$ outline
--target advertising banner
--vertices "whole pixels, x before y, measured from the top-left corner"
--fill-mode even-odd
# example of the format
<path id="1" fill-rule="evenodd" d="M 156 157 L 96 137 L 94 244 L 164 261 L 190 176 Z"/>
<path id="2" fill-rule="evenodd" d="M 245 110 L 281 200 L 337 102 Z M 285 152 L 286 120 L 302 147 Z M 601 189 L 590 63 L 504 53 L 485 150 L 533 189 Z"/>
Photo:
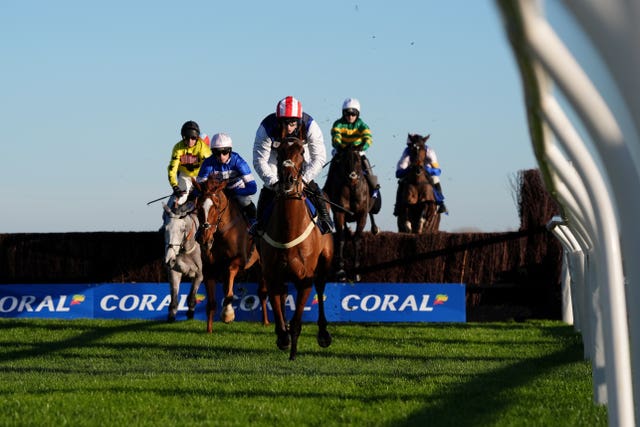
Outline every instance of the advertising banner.
<path id="1" fill-rule="evenodd" d="M 0 318 L 51 318 L 74 319 L 81 318 L 166 320 L 170 298 L 168 283 L 128 283 L 122 284 L 105 283 L 101 284 L 56 284 L 0 285 Z M 402 284 L 386 283 L 328 283 L 325 292 L 325 312 L 329 322 L 466 322 L 465 284 L 406 283 Z M 235 285 L 233 305 L 236 313 L 236 321 L 261 321 L 261 310 L 256 283 L 241 283 Z M 317 321 L 318 299 L 316 292 L 312 291 L 303 316 L 304 321 L 313 322 Z M 187 301 L 190 283 L 181 283 L 179 294 L 178 320 L 186 319 Z M 202 284 L 197 293 L 195 319 L 206 320 L 206 291 Z M 287 315 L 290 316 L 295 307 L 295 288 L 290 285 L 290 293 L 286 302 Z M 222 285 L 218 283 L 216 291 L 217 301 L 216 322 L 219 318 L 220 306 L 223 294 Z"/>

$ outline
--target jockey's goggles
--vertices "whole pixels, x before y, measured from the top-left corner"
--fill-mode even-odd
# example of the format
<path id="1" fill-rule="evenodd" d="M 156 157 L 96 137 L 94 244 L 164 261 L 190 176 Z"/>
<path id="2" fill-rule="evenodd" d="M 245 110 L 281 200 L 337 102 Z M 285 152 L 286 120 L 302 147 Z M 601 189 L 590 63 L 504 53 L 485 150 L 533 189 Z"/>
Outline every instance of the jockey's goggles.
<path id="1" fill-rule="evenodd" d="M 228 154 L 232 151 L 231 148 L 225 148 L 221 149 L 217 149 L 213 150 L 213 154 L 217 156 L 223 155 L 227 155 Z"/>
<path id="2" fill-rule="evenodd" d="M 344 109 L 343 112 L 345 116 L 356 116 L 358 115 L 358 111 L 354 109 Z"/>

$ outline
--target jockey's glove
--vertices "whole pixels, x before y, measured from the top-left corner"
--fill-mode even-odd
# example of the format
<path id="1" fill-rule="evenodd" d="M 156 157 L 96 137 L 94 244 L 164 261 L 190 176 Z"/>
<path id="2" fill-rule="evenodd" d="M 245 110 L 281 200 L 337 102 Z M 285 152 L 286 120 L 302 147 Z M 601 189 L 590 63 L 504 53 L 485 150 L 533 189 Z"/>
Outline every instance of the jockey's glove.
<path id="1" fill-rule="evenodd" d="M 176 197 L 181 197 L 184 193 L 185 192 L 178 187 L 180 186 L 174 186 L 173 189 L 173 195 Z"/>

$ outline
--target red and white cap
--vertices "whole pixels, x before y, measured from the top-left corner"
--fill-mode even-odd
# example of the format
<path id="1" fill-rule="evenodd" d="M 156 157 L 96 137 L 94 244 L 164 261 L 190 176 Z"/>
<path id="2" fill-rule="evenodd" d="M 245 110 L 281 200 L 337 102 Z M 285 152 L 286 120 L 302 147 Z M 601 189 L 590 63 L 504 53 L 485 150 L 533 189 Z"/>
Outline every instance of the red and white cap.
<path id="1" fill-rule="evenodd" d="M 208 135 L 206 134 L 201 134 L 200 139 L 208 146 L 210 146 L 210 139 Z"/>
<path id="2" fill-rule="evenodd" d="M 287 96 L 287 97 L 279 101 L 277 105 L 276 114 L 277 118 L 301 118 L 303 110 L 302 109 L 302 105 L 299 100 L 291 96 Z"/>

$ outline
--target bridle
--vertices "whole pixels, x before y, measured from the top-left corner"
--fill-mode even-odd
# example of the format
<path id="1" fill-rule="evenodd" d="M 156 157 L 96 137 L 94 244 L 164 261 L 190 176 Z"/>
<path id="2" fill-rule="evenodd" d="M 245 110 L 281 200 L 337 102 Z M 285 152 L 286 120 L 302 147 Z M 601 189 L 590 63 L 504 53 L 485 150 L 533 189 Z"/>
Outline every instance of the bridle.
<path id="1" fill-rule="evenodd" d="M 291 199 L 299 199 L 303 197 L 303 192 L 305 184 L 302 178 L 302 167 L 298 167 L 292 159 L 288 158 L 278 162 L 278 172 L 280 176 L 284 170 L 289 169 L 294 172 L 288 175 L 288 180 L 283 179 L 281 175 L 276 191 L 276 196 Z M 280 143 L 274 146 L 278 151 L 278 158 L 284 148 L 280 148 Z M 296 142 L 291 141 L 287 141 L 284 143 L 291 145 Z M 304 152 L 304 147 L 298 155 L 302 156 Z"/>
<path id="2" fill-rule="evenodd" d="M 188 214 L 184 217 L 179 217 L 182 221 L 187 216 L 191 221 L 191 226 L 187 231 L 186 227 L 183 236 L 181 243 L 173 243 L 169 242 L 167 245 L 167 249 L 173 249 L 176 253 L 180 253 L 189 254 L 195 250 L 197 246 L 197 244 L 194 239 L 192 246 L 189 249 L 187 246 L 188 243 L 195 234 L 196 229 L 198 228 L 198 224 L 193 214 Z"/>

